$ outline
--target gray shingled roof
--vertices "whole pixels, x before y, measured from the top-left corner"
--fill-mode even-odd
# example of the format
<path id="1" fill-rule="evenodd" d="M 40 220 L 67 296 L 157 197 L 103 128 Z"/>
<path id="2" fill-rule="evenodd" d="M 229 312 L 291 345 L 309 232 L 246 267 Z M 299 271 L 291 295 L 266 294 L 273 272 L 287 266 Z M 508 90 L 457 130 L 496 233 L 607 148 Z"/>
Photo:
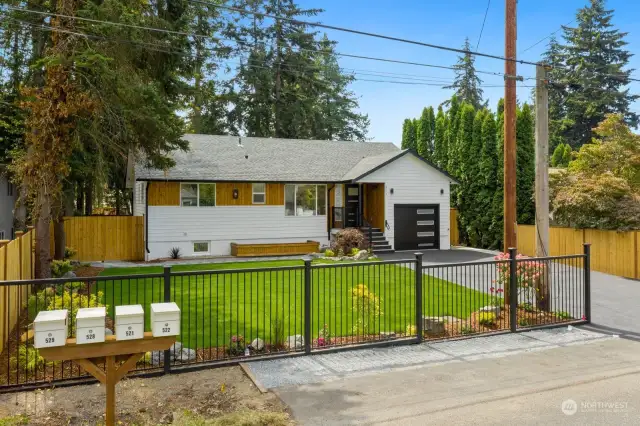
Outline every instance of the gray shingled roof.
<path id="1" fill-rule="evenodd" d="M 328 182 L 348 180 L 349 176 L 358 177 L 402 152 L 393 143 L 386 143 L 284 139 L 242 137 L 242 146 L 239 145 L 239 138 L 235 136 L 226 136 L 187 134 L 183 138 L 189 142 L 190 148 L 188 152 L 177 151 L 172 154 L 177 166 L 165 171 L 136 165 L 136 180 L 232 181 Z"/>

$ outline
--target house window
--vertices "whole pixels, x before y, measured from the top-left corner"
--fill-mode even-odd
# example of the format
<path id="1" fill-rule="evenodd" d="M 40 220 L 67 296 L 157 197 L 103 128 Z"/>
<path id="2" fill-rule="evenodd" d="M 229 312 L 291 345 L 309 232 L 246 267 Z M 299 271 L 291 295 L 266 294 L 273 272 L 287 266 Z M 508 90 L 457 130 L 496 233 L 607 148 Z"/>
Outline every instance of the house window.
<path id="1" fill-rule="evenodd" d="M 253 204 L 265 204 L 266 200 L 266 184 L 264 183 L 253 183 L 252 186 L 252 200 Z"/>
<path id="2" fill-rule="evenodd" d="M 309 216 L 326 215 L 326 185 L 285 185 L 285 216 Z"/>
<path id="3" fill-rule="evenodd" d="M 193 252 L 197 254 L 200 254 L 209 253 L 209 242 L 194 242 L 193 245 Z"/>
<path id="4" fill-rule="evenodd" d="M 214 183 L 181 183 L 180 186 L 181 206 L 204 207 L 216 206 L 216 188 Z"/>
<path id="5" fill-rule="evenodd" d="M 0 240 L 4 240 L 5 238 L 5 232 L 4 230 L 0 230 Z"/>

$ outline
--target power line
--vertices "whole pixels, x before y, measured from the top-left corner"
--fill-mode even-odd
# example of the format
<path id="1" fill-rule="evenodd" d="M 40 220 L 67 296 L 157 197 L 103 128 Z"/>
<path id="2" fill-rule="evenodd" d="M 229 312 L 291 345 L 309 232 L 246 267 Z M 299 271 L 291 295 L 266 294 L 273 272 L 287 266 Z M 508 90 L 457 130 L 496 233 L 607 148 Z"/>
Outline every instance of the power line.
<path id="1" fill-rule="evenodd" d="M 459 53 L 466 55 L 473 55 L 530 65 L 537 65 L 537 63 L 496 55 L 471 51 L 423 42 L 375 33 L 367 32 L 348 28 L 325 24 L 305 21 L 259 12 L 250 11 L 243 9 L 227 6 L 219 5 L 200 0 L 186 0 L 192 2 L 207 5 L 215 8 L 227 10 L 243 14 L 254 15 L 287 22 L 299 25 L 304 25 L 328 29 L 355 34 L 415 45 Z"/>
<path id="2" fill-rule="evenodd" d="M 15 11 L 54 16 L 91 22 L 95 23 L 106 24 L 133 28 L 179 35 L 207 38 L 217 41 L 229 41 L 240 44 L 243 44 L 236 40 L 225 38 L 220 38 L 203 34 L 174 31 L 160 28 L 121 23 L 112 21 L 98 20 L 88 18 L 51 13 L 27 9 L 8 7 Z M 452 70 L 456 70 L 456 67 L 440 65 L 407 61 L 346 53 L 335 51 L 331 52 L 322 50 L 300 48 L 301 51 L 324 54 L 333 54 L 337 56 L 366 60 L 425 67 Z M 476 73 L 504 77 L 504 73 L 482 70 L 476 70 Z M 258 42 L 264 45 L 265 42 Z"/>
<path id="3" fill-rule="evenodd" d="M 479 47 L 479 46 L 482 36 L 486 21 L 488 13 L 490 6 L 491 0 L 488 0 L 487 5 L 484 16 L 480 33 L 477 44 L 476 49 L 477 52 Z"/>
<path id="4" fill-rule="evenodd" d="M 538 45 L 544 41 L 551 38 L 554 35 L 563 29 L 562 25 L 560 28 L 543 38 L 539 40 L 530 46 L 520 52 L 521 53 L 523 53 L 529 50 Z M 563 26 L 568 26 L 575 22 L 575 19 L 572 20 L 565 25 Z"/>

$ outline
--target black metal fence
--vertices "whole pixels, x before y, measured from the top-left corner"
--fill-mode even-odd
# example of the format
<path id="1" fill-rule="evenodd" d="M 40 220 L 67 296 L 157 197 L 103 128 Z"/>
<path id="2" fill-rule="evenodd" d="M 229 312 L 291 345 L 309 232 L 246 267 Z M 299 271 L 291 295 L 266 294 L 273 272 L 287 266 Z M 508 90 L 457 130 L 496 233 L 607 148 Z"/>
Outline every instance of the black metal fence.
<path id="1" fill-rule="evenodd" d="M 107 306 L 107 329 L 114 331 L 114 306 L 140 303 L 145 309 L 145 329 L 150 330 L 150 303 L 175 301 L 181 308 L 181 329 L 177 344 L 168 351 L 148 353 L 138 364 L 134 374 L 160 374 L 183 371 L 265 357 L 287 356 L 362 346 L 415 343 L 430 339 L 453 338 L 499 332 L 513 332 L 533 327 L 585 322 L 590 320 L 589 246 L 585 246 L 585 253 L 580 255 L 537 258 L 515 258 L 515 251 L 491 261 L 454 264 L 424 265 L 420 254 L 409 260 L 350 263 L 312 263 L 310 259 L 297 266 L 250 269 L 221 269 L 205 271 L 174 272 L 168 267 L 156 274 L 7 282 L 0 282 L 0 292 L 11 286 L 29 286 L 30 294 L 14 330 L 7 330 L 9 338 L 0 357 L 0 390 L 20 389 L 88 380 L 89 376 L 72 362 L 46 362 L 33 347 L 31 323 L 40 310 L 69 309 L 70 320 L 69 337 L 75 336 L 75 314 L 82 307 Z"/>

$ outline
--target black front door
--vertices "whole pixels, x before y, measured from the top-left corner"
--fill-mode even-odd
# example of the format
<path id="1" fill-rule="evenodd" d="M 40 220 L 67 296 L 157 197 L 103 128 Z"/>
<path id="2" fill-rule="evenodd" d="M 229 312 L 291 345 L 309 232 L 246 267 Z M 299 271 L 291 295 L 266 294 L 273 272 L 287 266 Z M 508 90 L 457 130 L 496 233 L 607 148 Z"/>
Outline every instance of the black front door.
<path id="1" fill-rule="evenodd" d="M 359 227 L 360 205 L 360 186 L 357 184 L 350 184 L 345 186 L 346 193 L 345 198 L 345 228 L 354 227 Z"/>
<path id="2" fill-rule="evenodd" d="M 395 250 L 408 250 L 439 249 L 439 205 L 404 205 L 396 204 L 394 207 L 394 246 Z"/>

